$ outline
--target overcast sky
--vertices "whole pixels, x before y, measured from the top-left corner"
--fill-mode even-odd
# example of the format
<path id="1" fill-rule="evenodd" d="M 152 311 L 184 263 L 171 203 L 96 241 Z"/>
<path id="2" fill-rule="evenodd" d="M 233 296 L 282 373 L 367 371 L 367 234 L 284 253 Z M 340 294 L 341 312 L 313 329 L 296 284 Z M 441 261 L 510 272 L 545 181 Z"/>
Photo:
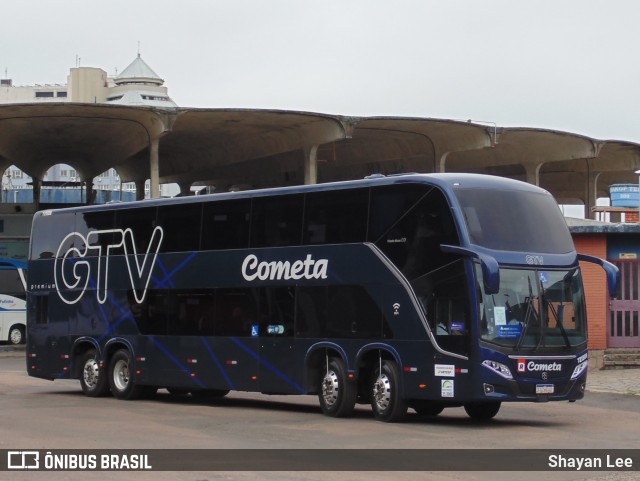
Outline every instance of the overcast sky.
<path id="1" fill-rule="evenodd" d="M 143 59 L 163 78 L 172 98 L 182 107 L 286 109 L 349 115 L 385 115 L 429 117 L 493 122 L 503 127 L 530 127 L 556 129 L 600 138 L 640 142 L 638 118 L 640 73 L 640 2 L 635 0 L 319 0 L 104 0 L 19 0 L 2 3 L 0 37 L 0 69 L 18 85 L 64 83 L 78 56 L 82 66 L 100 67 L 112 75 L 132 62 L 140 48 Z"/>

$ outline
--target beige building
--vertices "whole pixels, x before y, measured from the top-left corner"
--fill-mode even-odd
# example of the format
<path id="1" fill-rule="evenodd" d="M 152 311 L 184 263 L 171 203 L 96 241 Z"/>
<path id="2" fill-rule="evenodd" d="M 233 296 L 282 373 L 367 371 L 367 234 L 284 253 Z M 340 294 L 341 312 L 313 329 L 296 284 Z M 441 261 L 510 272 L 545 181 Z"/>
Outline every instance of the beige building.
<path id="1" fill-rule="evenodd" d="M 12 79 L 0 79 L 0 104 L 69 102 L 80 103 L 93 103 L 174 108 L 178 107 L 169 96 L 163 80 L 159 75 L 154 72 L 138 54 L 135 60 L 124 70 L 118 75 L 111 77 L 102 69 L 91 67 L 78 67 L 70 69 L 67 85 L 55 84 L 40 84 L 25 86 L 14 86 Z"/>
<path id="2" fill-rule="evenodd" d="M 24 86 L 14 86 L 12 79 L 0 79 L 0 104 L 32 104 L 65 103 L 105 104 L 175 109 L 177 106 L 169 96 L 163 80 L 138 54 L 132 63 L 119 74 L 111 77 L 103 69 L 91 67 L 81 67 L 71 68 L 67 80 L 67 84 L 40 84 Z M 11 191 L 15 198 L 18 190 L 31 189 L 32 178 L 13 165 L 3 173 L 2 180 L 2 191 Z M 121 190 L 131 192 L 136 192 L 136 185 L 132 183 L 122 183 L 116 169 L 109 169 L 93 180 L 94 189 L 110 191 Z M 43 181 L 62 183 L 70 185 L 79 180 L 76 170 L 66 164 L 58 164 L 48 169 L 43 177 Z M 160 195 L 171 196 L 177 193 L 176 186 L 164 185 L 160 187 Z M 149 195 L 149 182 L 145 186 L 145 194 Z"/>

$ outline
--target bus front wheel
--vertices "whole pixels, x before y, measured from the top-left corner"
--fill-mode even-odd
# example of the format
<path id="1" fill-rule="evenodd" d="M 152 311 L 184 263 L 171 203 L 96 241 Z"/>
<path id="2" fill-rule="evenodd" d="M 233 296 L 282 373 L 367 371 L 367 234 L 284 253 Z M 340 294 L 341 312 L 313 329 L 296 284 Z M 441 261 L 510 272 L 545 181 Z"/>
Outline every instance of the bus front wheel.
<path id="1" fill-rule="evenodd" d="M 83 392 L 87 397 L 98 397 L 105 396 L 109 391 L 109 387 L 104 369 L 101 367 L 96 349 L 88 349 L 80 358 L 80 364 L 82 371 L 79 378 Z"/>
<path id="2" fill-rule="evenodd" d="M 357 388 L 355 384 L 348 382 L 347 375 L 347 371 L 344 362 L 341 358 L 331 358 L 328 362 L 326 369 L 323 376 L 320 380 L 318 392 L 320 406 L 325 415 L 333 417 L 344 417 L 351 414 L 355 405 L 357 394 Z"/>
<path id="3" fill-rule="evenodd" d="M 133 377 L 133 366 L 131 353 L 127 349 L 122 349 L 115 352 L 109 363 L 109 385 L 114 396 L 119 399 L 126 400 L 132 400 L 140 397 L 143 393 L 142 387 L 135 384 Z"/>
<path id="4" fill-rule="evenodd" d="M 401 393 L 399 387 L 399 370 L 395 362 L 389 360 L 385 360 L 375 367 L 370 387 L 371 397 L 371 404 L 374 416 L 378 420 L 386 422 L 396 422 L 401 420 L 405 417 L 408 407 L 407 402 L 401 398 Z"/>
<path id="5" fill-rule="evenodd" d="M 487 420 L 491 419 L 496 416 L 500 408 L 501 404 L 500 402 L 480 402 L 478 403 L 473 403 L 465 404 L 464 408 L 466 412 L 472 419 L 481 420 Z"/>

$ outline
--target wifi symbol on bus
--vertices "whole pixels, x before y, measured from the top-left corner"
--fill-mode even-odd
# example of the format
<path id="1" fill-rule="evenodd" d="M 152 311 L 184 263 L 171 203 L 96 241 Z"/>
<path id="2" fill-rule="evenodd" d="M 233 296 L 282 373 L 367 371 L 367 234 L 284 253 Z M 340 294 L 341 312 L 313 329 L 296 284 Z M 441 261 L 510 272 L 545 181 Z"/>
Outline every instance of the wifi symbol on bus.
<path id="1" fill-rule="evenodd" d="M 401 306 L 399 303 L 394 303 L 393 305 L 394 315 L 399 315 L 399 310 Z"/>

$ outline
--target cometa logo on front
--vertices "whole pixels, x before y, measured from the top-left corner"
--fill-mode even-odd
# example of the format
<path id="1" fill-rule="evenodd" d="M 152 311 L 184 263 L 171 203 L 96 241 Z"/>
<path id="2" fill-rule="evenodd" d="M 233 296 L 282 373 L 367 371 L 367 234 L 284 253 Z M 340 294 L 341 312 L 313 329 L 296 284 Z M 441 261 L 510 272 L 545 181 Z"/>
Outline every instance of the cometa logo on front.
<path id="1" fill-rule="evenodd" d="M 242 275 L 246 281 L 265 280 L 274 280 L 327 279 L 328 260 L 324 259 L 314 260 L 309 253 L 304 260 L 286 261 L 260 261 L 256 255 L 251 254 L 246 257 L 242 264 Z"/>
<path id="2" fill-rule="evenodd" d="M 544 371 L 558 372 L 562 371 L 562 365 L 556 362 L 550 363 L 537 363 L 530 361 L 527 365 L 528 371 L 533 371 L 537 372 Z"/>

